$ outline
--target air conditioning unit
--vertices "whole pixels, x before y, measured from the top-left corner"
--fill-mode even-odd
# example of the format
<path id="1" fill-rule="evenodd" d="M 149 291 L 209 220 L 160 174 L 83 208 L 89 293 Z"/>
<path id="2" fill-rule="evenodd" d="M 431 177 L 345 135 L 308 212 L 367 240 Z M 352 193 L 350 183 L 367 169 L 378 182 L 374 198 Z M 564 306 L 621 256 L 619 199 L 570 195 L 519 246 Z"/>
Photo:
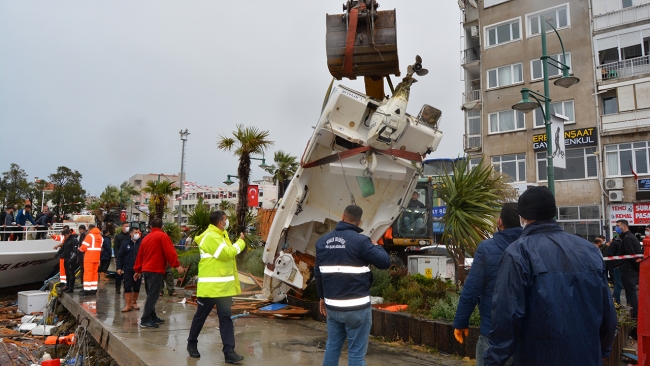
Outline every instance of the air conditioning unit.
<path id="1" fill-rule="evenodd" d="M 624 185 L 623 182 L 623 178 L 615 178 L 611 179 L 605 179 L 605 185 L 606 189 L 610 190 L 611 189 L 623 189 Z"/>
<path id="2" fill-rule="evenodd" d="M 621 190 L 612 190 L 608 192 L 610 202 L 622 202 L 623 200 L 623 191 Z"/>
<path id="3" fill-rule="evenodd" d="M 479 37 L 479 27 L 477 26 L 471 26 L 470 29 L 470 33 L 471 37 Z"/>

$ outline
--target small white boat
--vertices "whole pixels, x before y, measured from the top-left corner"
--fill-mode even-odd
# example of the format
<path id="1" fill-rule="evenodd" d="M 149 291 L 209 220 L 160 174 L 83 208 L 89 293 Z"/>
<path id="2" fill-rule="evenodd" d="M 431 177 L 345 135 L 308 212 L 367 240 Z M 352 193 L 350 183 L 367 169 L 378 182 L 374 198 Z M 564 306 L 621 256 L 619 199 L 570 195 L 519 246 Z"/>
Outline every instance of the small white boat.
<path id="1" fill-rule="evenodd" d="M 59 234 L 63 224 L 56 224 L 55 228 L 48 231 L 47 238 L 38 240 L 33 239 L 36 235 L 36 231 L 29 231 L 33 227 L 28 227 L 25 236 L 26 240 L 16 241 L 0 241 L 0 288 L 45 281 L 50 274 L 58 272 L 59 264 L 59 260 L 55 258 L 57 250 L 53 249 L 59 242 L 49 238 L 49 234 Z M 84 222 L 67 222 L 64 224 L 69 226 L 78 232 L 78 226 Z"/>
<path id="2" fill-rule="evenodd" d="M 418 57 L 390 99 L 376 100 L 364 94 L 342 86 L 337 86 L 332 89 L 313 134 L 303 154 L 300 167 L 289 184 L 273 220 L 265 246 L 263 260 L 266 265 L 263 296 L 273 301 L 280 301 L 285 298 L 289 289 L 303 290 L 312 279 L 315 262 L 315 243 L 324 234 L 332 230 L 340 219 L 346 206 L 354 203 L 364 210 L 361 227 L 371 239 L 378 240 L 407 204 L 420 174 L 422 157 L 436 150 L 443 135 L 437 126 L 441 111 L 425 104 L 417 117 L 406 114 L 411 85 L 416 81 L 412 75 L 422 69 L 421 61 Z"/>

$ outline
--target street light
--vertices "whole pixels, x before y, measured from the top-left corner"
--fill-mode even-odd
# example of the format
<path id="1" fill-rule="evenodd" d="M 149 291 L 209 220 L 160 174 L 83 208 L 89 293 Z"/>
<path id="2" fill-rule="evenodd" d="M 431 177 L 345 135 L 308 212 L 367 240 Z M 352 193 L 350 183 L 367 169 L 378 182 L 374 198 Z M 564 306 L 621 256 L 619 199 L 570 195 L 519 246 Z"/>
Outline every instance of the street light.
<path id="1" fill-rule="evenodd" d="M 261 160 L 262 162 L 263 163 L 259 165 L 260 168 L 265 169 L 271 167 L 265 163 L 265 156 L 263 151 L 263 158 L 260 158 L 250 157 L 251 160 Z"/>
<path id="2" fill-rule="evenodd" d="M 228 186 L 232 185 L 235 182 L 231 180 L 231 178 L 235 178 L 239 179 L 240 178 L 236 175 L 232 175 L 228 174 L 227 176 L 227 180 L 222 183 L 226 184 Z"/>
<path id="3" fill-rule="evenodd" d="M 548 68 L 548 63 L 552 62 L 555 68 L 562 70 L 562 76 L 554 82 L 554 85 L 567 88 L 578 83 L 580 79 L 569 74 L 570 67 L 564 63 L 553 59 L 547 55 L 546 32 L 546 24 L 551 26 L 558 38 L 562 49 L 563 61 L 567 61 L 562 40 L 554 26 L 544 18 L 542 22 L 543 16 L 540 16 L 540 23 L 542 54 L 541 58 L 543 70 L 544 94 L 542 95 L 525 88 L 521 88 L 522 99 L 520 102 L 512 106 L 513 109 L 525 113 L 529 113 L 538 107 L 542 108 L 542 111 L 545 122 L 547 146 L 547 170 L 548 188 L 555 195 L 554 183 L 553 150 L 551 137 L 551 125 L 550 118 L 551 114 L 550 107 L 550 98 Z M 531 96 L 534 101 L 530 100 Z"/>

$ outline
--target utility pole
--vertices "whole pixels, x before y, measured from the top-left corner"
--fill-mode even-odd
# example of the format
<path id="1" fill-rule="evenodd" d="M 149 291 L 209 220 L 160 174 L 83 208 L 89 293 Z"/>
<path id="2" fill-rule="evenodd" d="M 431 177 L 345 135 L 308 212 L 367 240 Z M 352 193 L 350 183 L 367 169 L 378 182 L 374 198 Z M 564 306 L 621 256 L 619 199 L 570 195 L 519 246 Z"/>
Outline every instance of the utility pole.
<path id="1" fill-rule="evenodd" d="M 185 145 L 187 140 L 187 136 L 190 134 L 187 129 L 179 131 L 180 137 L 182 141 L 182 156 L 181 161 L 180 184 L 180 191 L 178 203 L 178 225 L 180 229 L 182 222 L 182 199 L 184 188 L 183 179 L 184 181 L 184 171 L 185 149 Z"/>

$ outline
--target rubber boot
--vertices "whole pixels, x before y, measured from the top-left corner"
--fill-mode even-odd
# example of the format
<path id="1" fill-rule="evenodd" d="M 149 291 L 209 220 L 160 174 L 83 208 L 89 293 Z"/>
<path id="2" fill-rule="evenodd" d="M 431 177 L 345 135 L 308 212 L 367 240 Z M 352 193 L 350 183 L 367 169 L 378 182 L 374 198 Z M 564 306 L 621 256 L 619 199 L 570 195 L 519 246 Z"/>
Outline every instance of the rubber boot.
<path id="1" fill-rule="evenodd" d="M 137 300 L 139 296 L 139 293 L 135 292 L 132 292 L 131 295 L 132 295 L 131 304 L 132 309 L 137 310 L 141 309 L 140 308 L 137 304 Z"/>
<path id="2" fill-rule="evenodd" d="M 200 354 L 197 348 L 197 342 L 188 342 L 187 346 L 187 350 L 189 354 L 190 357 L 195 358 L 200 358 Z"/>
<path id="3" fill-rule="evenodd" d="M 123 312 L 127 312 L 132 310 L 132 305 L 131 307 L 132 299 L 132 293 L 124 293 L 124 296 L 126 304 L 124 308 L 120 311 Z"/>

